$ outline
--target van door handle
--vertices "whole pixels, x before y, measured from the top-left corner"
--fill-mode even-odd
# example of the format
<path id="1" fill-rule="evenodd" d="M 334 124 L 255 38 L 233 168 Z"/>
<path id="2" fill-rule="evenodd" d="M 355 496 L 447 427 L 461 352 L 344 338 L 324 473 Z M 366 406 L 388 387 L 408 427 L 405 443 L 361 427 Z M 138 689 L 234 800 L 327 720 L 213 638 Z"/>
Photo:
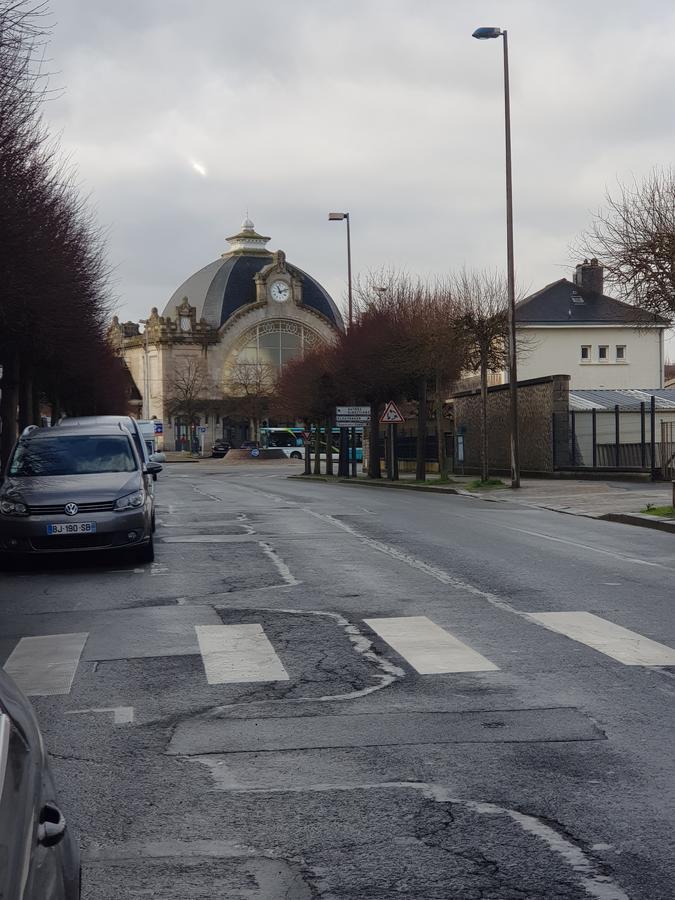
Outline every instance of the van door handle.
<path id="1" fill-rule="evenodd" d="M 38 826 L 37 839 L 39 844 L 48 847 L 58 844 L 62 839 L 65 834 L 67 825 L 64 817 L 60 810 L 54 805 L 50 803 L 46 803 L 43 807 L 40 813 L 40 822 Z"/>

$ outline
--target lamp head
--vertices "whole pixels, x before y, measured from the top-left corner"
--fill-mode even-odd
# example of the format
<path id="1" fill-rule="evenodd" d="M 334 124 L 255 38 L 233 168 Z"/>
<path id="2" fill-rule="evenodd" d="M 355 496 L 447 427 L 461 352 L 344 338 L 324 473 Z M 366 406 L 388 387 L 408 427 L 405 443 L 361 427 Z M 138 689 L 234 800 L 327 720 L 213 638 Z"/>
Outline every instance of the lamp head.
<path id="1" fill-rule="evenodd" d="M 481 40 L 496 38 L 502 35 L 502 30 L 498 27 L 479 27 L 473 32 L 472 37 Z"/>
<path id="2" fill-rule="evenodd" d="M 348 217 L 348 213 L 331 212 L 328 216 L 329 221 L 339 221 L 343 220 Z"/>

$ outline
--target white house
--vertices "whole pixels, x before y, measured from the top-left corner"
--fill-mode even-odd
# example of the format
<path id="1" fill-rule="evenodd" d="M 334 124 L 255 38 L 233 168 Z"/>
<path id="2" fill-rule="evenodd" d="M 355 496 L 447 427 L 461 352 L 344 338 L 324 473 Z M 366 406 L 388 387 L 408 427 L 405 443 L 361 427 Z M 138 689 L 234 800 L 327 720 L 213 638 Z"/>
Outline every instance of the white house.
<path id="1" fill-rule="evenodd" d="M 519 335 L 518 381 L 554 374 L 570 374 L 570 389 L 586 389 L 662 388 L 664 376 L 664 332 L 670 325 L 664 319 L 603 294 L 603 269 L 596 259 L 577 264 L 573 281 L 563 278 L 550 284 L 516 304 L 516 323 Z"/>

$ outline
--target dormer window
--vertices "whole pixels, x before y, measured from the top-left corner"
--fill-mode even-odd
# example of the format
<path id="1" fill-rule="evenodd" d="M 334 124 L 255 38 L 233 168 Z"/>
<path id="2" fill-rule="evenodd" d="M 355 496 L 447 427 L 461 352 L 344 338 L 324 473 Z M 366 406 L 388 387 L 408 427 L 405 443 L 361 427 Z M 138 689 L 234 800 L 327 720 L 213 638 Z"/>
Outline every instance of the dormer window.
<path id="1" fill-rule="evenodd" d="M 192 321 L 190 315 L 180 315 L 180 330 L 187 333 L 192 331 Z"/>

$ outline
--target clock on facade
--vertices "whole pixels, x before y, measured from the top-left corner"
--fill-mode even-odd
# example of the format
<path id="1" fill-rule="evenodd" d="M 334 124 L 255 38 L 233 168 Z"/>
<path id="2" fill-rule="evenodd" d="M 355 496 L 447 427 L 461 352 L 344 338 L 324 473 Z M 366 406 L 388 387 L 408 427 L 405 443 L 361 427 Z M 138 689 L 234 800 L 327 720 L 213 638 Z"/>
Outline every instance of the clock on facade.
<path id="1" fill-rule="evenodd" d="M 285 281 L 277 280 L 272 283 L 270 289 L 270 295 L 272 299 L 278 302 L 283 302 L 289 299 L 290 295 L 290 290 L 289 286 Z"/>

